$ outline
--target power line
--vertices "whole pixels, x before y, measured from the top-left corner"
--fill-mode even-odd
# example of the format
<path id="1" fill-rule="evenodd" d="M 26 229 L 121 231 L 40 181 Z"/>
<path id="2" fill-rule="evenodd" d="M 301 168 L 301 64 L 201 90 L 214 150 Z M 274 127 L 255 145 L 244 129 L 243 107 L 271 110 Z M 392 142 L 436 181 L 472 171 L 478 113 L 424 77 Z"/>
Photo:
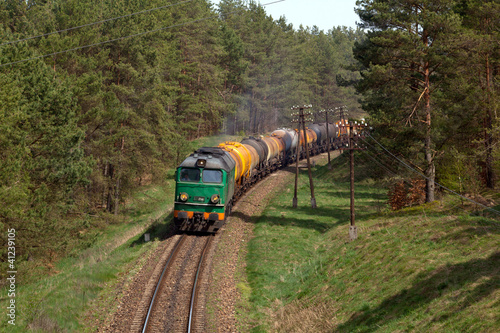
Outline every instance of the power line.
<path id="1" fill-rule="evenodd" d="M 380 161 L 368 153 L 367 150 L 362 150 L 362 152 L 376 163 L 382 168 L 389 172 L 395 176 L 401 176 L 396 173 L 396 172 L 392 170 L 387 166 L 385 165 Z M 409 182 L 403 179 L 405 182 L 409 184 Z"/>
<path id="2" fill-rule="evenodd" d="M 500 211 L 498 211 L 494 209 L 469 198 L 466 197 L 450 189 L 434 181 L 435 184 L 443 189 L 448 191 L 472 203 L 480 206 L 500 216 Z M 432 180 L 420 172 L 413 168 L 393 154 L 368 133 L 368 136 L 372 139 L 385 151 L 391 156 L 397 160 L 407 168 L 412 171 L 416 173 L 422 177 L 430 181 L 432 181 Z M 366 142 L 363 138 L 362 140 Z"/>
<path id="3" fill-rule="evenodd" d="M 396 176 L 400 176 L 393 170 L 386 165 L 381 162 L 376 162 L 378 163 L 385 169 L 389 171 L 391 173 Z M 376 148 L 376 147 L 369 143 L 370 142 L 364 141 L 369 147 L 371 147 L 376 154 L 379 154 L 379 152 Z M 371 158 L 375 160 L 375 158 L 368 154 Z M 366 154 L 366 151 L 362 151 L 365 152 Z"/>
<path id="4" fill-rule="evenodd" d="M 379 160 L 371 155 L 367 150 L 366 150 L 361 151 L 368 157 L 381 167 L 393 175 L 401 177 L 401 175 L 400 175 L 388 167 Z M 377 151 L 376 147 L 365 141 L 364 141 L 367 145 L 371 147 L 376 153 Z M 409 181 L 402 177 L 402 181 L 408 185 L 412 185 Z M 484 207 L 484 206 L 477 202 L 472 200 L 468 200 L 475 204 L 480 205 Z M 466 209 L 462 207 L 454 206 L 460 208 L 465 211 L 466 211 Z M 487 210 L 489 208 L 491 211 L 491 208 L 487 207 L 486 206 Z M 442 185 L 437 184 L 440 186 Z M 495 211 L 494 208 L 493 211 Z M 467 199 L 469 198 L 464 198 Z"/>
<path id="5" fill-rule="evenodd" d="M 361 151 L 365 154 L 375 162 L 381 167 L 386 170 L 393 174 L 395 176 L 400 176 L 400 177 L 402 176 L 396 173 L 396 172 L 392 170 L 374 157 L 369 154 L 366 150 Z M 402 181 L 408 185 L 412 185 L 410 182 L 403 177 Z M 364 142 L 367 144 L 376 151 L 377 151 L 375 147 L 366 141 Z M 463 207 L 454 206 L 460 208 L 465 211 L 467 210 Z M 473 201 L 473 203 L 480 205 L 480 204 Z"/>
<path id="6" fill-rule="evenodd" d="M 100 21 L 90 23 L 74 27 L 56 31 L 26 38 L 2 43 L 0 46 L 7 45 L 38 38 L 45 37 L 50 35 L 69 31 L 98 24 L 104 23 L 119 19 L 133 16 L 147 13 L 163 9 L 182 4 L 194 1 L 192 0 L 187 0 L 174 4 L 172 4 L 159 7 L 141 11 L 117 17 L 107 19 Z"/>
<path id="7" fill-rule="evenodd" d="M 101 45 L 129 38 L 141 36 L 147 34 L 156 32 L 164 30 L 187 25 L 212 19 L 220 17 L 218 15 L 214 15 L 208 17 L 187 22 L 173 25 L 148 31 L 140 33 L 130 35 L 106 41 L 78 47 L 43 55 L 21 60 L 3 64 L 0 64 L 0 68 L 3 67 L 29 61 L 48 57 L 64 53 L 83 49 Z M 286 1 L 287 0 L 279 0 L 261 5 L 264 6 Z M 241 9 L 226 13 L 227 14 L 231 14 L 239 12 L 245 9 Z"/>

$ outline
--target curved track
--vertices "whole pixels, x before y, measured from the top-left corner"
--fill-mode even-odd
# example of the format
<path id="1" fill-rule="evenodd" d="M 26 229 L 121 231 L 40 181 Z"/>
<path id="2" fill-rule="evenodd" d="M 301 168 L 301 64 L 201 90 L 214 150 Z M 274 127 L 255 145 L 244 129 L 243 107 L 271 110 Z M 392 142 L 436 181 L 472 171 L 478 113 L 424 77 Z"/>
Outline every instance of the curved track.
<path id="1" fill-rule="evenodd" d="M 187 332 L 202 331 L 204 323 L 204 311 L 198 309 L 198 295 L 201 283 L 198 279 L 203 276 L 202 272 L 205 266 L 206 254 L 210 248 L 214 236 L 192 236 L 183 234 L 178 240 L 171 252 L 168 259 L 164 265 L 161 275 L 156 284 L 153 295 L 149 297 L 150 301 L 147 310 L 146 316 L 142 315 L 142 332 Z M 142 309 L 138 309 L 137 314 L 141 313 L 146 312 Z"/>

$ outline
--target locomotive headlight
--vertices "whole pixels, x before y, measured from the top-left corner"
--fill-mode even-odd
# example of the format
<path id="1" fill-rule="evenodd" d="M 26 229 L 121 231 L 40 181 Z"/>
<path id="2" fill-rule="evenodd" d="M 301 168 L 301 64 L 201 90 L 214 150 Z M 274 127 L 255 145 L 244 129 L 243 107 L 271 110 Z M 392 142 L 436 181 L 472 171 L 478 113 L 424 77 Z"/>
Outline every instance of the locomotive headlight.
<path id="1" fill-rule="evenodd" d="M 183 192 L 181 194 L 180 192 L 179 199 L 179 200 L 184 202 L 188 200 L 189 197 L 187 193 Z"/>
<path id="2" fill-rule="evenodd" d="M 216 204 L 220 201 L 220 198 L 218 194 L 215 194 L 211 196 L 210 201 L 211 203 Z"/>

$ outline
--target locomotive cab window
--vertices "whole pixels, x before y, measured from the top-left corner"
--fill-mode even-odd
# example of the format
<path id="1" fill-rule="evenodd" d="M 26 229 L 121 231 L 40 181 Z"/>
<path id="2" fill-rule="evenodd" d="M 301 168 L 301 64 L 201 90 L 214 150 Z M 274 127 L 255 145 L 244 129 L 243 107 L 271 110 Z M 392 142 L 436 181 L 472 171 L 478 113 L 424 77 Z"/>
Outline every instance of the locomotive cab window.
<path id="1" fill-rule="evenodd" d="M 202 180 L 205 183 L 222 183 L 222 171 L 218 170 L 212 170 L 206 169 L 203 171 Z"/>
<path id="2" fill-rule="evenodd" d="M 180 179 L 181 181 L 192 182 L 199 182 L 200 178 L 200 170 L 198 169 L 186 168 L 182 168 L 180 172 Z"/>

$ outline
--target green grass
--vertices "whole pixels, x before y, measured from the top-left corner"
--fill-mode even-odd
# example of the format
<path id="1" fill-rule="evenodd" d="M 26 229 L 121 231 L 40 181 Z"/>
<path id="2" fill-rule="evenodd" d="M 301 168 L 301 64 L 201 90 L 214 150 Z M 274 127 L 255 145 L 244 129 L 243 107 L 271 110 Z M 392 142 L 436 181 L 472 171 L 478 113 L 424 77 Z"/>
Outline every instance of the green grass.
<path id="1" fill-rule="evenodd" d="M 151 186 L 145 187 L 135 195 L 122 218 L 121 223 L 115 223 L 100 231 L 94 240 L 92 246 L 85 249 L 75 249 L 69 257 L 53 262 L 24 262 L 19 264 L 18 275 L 26 283 L 18 283 L 16 293 L 16 326 L 8 324 L 6 315 L 0 320 L 0 332 L 24 332 L 29 329 L 35 332 L 84 331 L 93 331 L 102 321 L 104 316 L 115 309 L 96 311 L 91 309 L 96 303 L 110 305 L 115 301 L 114 287 L 118 280 L 128 281 L 139 268 L 136 264 L 138 259 L 147 257 L 148 253 L 156 248 L 159 239 L 165 231 L 170 220 L 168 212 L 173 204 L 173 184 L 169 183 L 163 186 Z M 1 292 L 0 307 L 5 309 L 8 303 L 7 292 L 4 288 Z M 152 241 L 145 244 L 143 233 L 150 232 Z"/>
<path id="2" fill-rule="evenodd" d="M 500 223 L 487 217 L 473 216 L 460 208 L 460 201 L 449 196 L 435 203 L 393 212 L 386 207 L 386 189 L 380 187 L 372 180 L 358 175 L 356 186 L 356 221 L 359 238 L 351 243 L 348 236 L 349 216 L 349 184 L 345 155 L 334 160 L 334 168 L 331 172 L 324 167 L 315 168 L 315 191 L 318 209 L 311 209 L 309 203 L 310 195 L 306 170 L 301 174 L 299 192 L 299 208 L 292 209 L 293 183 L 283 195 L 273 200 L 255 225 L 255 237 L 249 245 L 247 276 L 251 292 L 245 307 L 252 310 L 245 315 L 253 332 L 298 332 L 384 332 L 407 331 L 430 332 L 500 332 Z"/>

